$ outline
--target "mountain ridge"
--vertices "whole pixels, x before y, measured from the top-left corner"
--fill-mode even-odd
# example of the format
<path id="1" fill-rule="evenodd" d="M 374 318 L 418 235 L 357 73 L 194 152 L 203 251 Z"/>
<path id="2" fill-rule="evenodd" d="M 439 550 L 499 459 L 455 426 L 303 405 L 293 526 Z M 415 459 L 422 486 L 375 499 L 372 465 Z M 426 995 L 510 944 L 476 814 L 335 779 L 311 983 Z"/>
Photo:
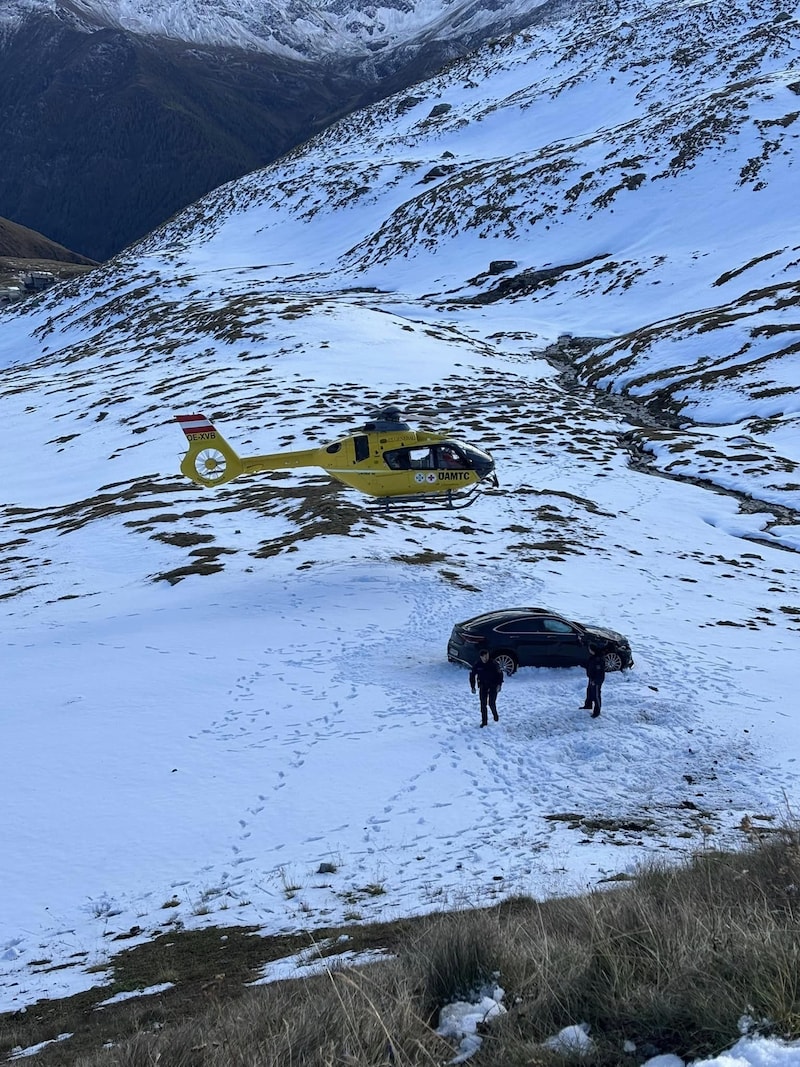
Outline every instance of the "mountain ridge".
<path id="1" fill-rule="evenodd" d="M 563 332 L 607 342 L 575 356 L 575 370 L 584 380 L 667 411 L 685 430 L 638 436 L 640 450 L 662 473 L 685 473 L 726 490 L 750 492 L 764 505 L 798 510 L 797 453 L 791 443 L 800 405 L 794 378 L 800 237 L 791 212 L 800 111 L 797 89 L 799 33 L 778 0 L 746 0 L 733 9 L 713 3 L 679 9 L 656 1 L 633 0 L 623 9 L 592 5 L 486 47 L 428 81 L 341 120 L 275 164 L 222 186 L 158 229 L 94 278 L 135 290 L 141 309 L 117 319 L 122 302 L 78 286 L 79 299 L 62 303 L 36 332 L 89 335 L 101 349 L 111 336 L 132 346 L 152 346 L 153 309 L 166 299 L 155 328 L 169 347 L 204 322 L 217 342 L 237 336 L 231 323 L 248 320 L 250 336 L 265 341 L 272 311 L 267 292 L 283 303 L 289 293 L 320 308 L 333 301 L 384 303 L 387 309 L 413 301 L 433 319 L 479 318 L 490 305 L 535 347 L 544 348 Z M 746 462 L 754 447 L 769 478 L 753 480 Z M 493 261 L 511 264 L 500 281 L 490 268 Z"/>
<path id="2" fill-rule="evenodd" d="M 439 36 L 480 41 L 489 32 L 499 35 L 515 31 L 529 23 L 540 5 L 526 0 L 513 0 L 501 5 L 474 0 L 385 0 L 381 5 L 359 0 L 293 0 L 289 4 L 272 0 L 256 7 L 240 0 L 228 0 L 221 12 L 218 0 L 176 0 L 158 4 L 142 0 L 10 0 L 0 18 L 0 27 L 15 28 L 36 12 L 54 15 L 88 31 L 107 28 L 147 37 L 158 37 L 195 45 L 217 46 L 272 53 L 284 59 L 370 57 L 412 44 L 415 40 Z"/>

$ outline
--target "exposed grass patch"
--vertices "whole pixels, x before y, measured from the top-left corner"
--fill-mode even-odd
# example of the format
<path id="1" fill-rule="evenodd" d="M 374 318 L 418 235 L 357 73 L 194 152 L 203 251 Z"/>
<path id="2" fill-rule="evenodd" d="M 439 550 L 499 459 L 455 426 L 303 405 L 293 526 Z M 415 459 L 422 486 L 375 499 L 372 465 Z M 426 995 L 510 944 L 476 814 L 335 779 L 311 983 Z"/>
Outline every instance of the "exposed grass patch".
<path id="1" fill-rule="evenodd" d="M 471 1061 L 476 1067 L 586 1063 L 578 1055 L 555 1057 L 541 1043 L 567 1025 L 586 1021 L 593 1046 L 590 1062 L 596 1067 L 616 1067 L 627 1060 L 625 1041 L 644 1049 L 676 1054 L 687 1060 L 714 1055 L 736 1042 L 744 1014 L 764 1033 L 794 1039 L 800 1036 L 800 841 L 795 830 L 771 827 L 767 837 L 752 816 L 741 823 L 749 843 L 741 853 L 703 851 L 675 866 L 651 860 L 632 874 L 608 877 L 605 887 L 582 896 L 541 902 L 517 897 L 490 909 L 443 913 L 401 923 L 352 926 L 304 935 L 262 938 L 254 927 L 161 933 L 146 944 L 126 949 L 112 961 L 104 987 L 0 1018 L 0 1055 L 66 1034 L 73 1035 L 38 1052 L 36 1063 L 96 1067 L 152 1067 L 153 1063 L 214 1067 L 248 1063 L 266 1067 L 346 1065 L 428 1067 L 453 1059 L 454 1047 L 435 1033 L 440 1008 L 457 999 L 470 999 L 497 982 L 504 988 L 507 1013 L 482 1027 L 483 1044 Z M 326 974 L 247 989 L 269 962 L 299 954 L 328 961 Z M 378 948 L 396 958 L 349 970 L 337 969 L 336 953 Z M 115 993 L 167 985 L 163 992 L 95 1010 L 97 1003 Z M 562 813 L 552 819 L 580 820 L 579 813 Z"/>
<path id="2" fill-rule="evenodd" d="M 201 544 L 206 544 L 214 540 L 214 536 L 210 534 L 205 535 L 196 533 L 180 532 L 170 534 L 166 533 L 159 533 L 152 535 L 154 540 L 159 540 L 175 547 L 192 547 Z"/>
<path id="3" fill-rule="evenodd" d="M 216 573 L 224 569 L 222 564 L 203 562 L 200 562 L 189 565 L 176 568 L 169 571 L 159 573 L 153 576 L 153 581 L 167 581 L 173 586 L 182 580 L 193 575 L 208 575 Z"/>
<path id="4" fill-rule="evenodd" d="M 443 569 L 439 573 L 444 580 L 458 587 L 463 590 L 471 592 L 480 592 L 481 588 L 465 580 L 461 572 Z"/>
<path id="5" fill-rule="evenodd" d="M 378 896 L 385 895 L 386 891 L 385 885 L 382 883 L 370 883 L 364 887 L 364 893 L 369 896 Z"/>
<path id="6" fill-rule="evenodd" d="M 428 549 L 421 549 L 415 553 L 403 554 L 397 554 L 391 557 L 395 561 L 410 564 L 417 564 L 426 565 L 439 562 L 446 562 L 449 558 L 446 553 L 435 551 Z"/>

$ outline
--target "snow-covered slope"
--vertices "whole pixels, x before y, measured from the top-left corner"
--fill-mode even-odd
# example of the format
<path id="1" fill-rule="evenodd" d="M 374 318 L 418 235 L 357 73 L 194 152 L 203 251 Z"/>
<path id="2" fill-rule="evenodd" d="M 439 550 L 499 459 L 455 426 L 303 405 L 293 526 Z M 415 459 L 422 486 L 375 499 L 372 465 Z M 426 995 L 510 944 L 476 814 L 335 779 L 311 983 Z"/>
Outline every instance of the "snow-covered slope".
<path id="1" fill-rule="evenodd" d="M 117 931 L 237 920 L 279 929 L 488 901 L 514 891 L 542 894 L 613 879 L 649 850 L 671 855 L 776 819 L 796 792 L 800 742 L 791 709 L 800 618 L 797 294 L 800 235 L 795 207 L 798 82 L 798 15 L 766 0 L 680 5 L 631 0 L 612 9 L 594 5 L 486 49 L 433 80 L 341 123 L 270 168 L 219 189 L 111 263 L 0 320 L 0 403 L 12 449 L 0 512 L 6 589 L 0 667 L 8 681 L 1 802 L 12 833 L 0 948 L 5 1006 L 21 1006 L 40 992 L 90 987 Z M 247 453 L 325 442 L 386 400 L 399 401 L 411 420 L 452 430 L 494 453 L 501 484 L 466 512 L 377 513 L 313 472 L 244 479 L 208 493 L 177 475 L 182 445 L 173 414 L 204 410 Z M 452 623 L 508 603 L 546 604 L 629 635 L 637 668 L 609 679 L 600 721 L 578 713 L 583 681 L 576 671 L 521 671 L 504 686 L 500 724 L 480 732 L 465 673 L 444 659 Z"/>
<path id="2" fill-rule="evenodd" d="M 645 405 L 662 429 L 632 438 L 632 446 L 656 455 L 663 466 L 751 493 L 774 504 L 797 507 L 797 315 L 800 226 L 794 206 L 800 126 L 800 38 L 797 20 L 776 0 L 678 5 L 636 0 L 619 9 L 593 5 L 485 49 L 416 89 L 346 119 L 275 166 L 223 187 L 183 213 L 104 275 L 108 289 L 131 288 L 151 306 L 160 304 L 165 282 L 178 297 L 159 318 L 161 330 L 190 328 L 211 279 L 218 288 L 211 301 L 235 316 L 244 300 L 254 321 L 263 287 L 311 292 L 357 286 L 389 291 L 452 312 L 451 322 L 468 307 L 496 308 L 540 347 L 565 332 L 611 341 L 577 358 L 577 369 L 604 389 L 623 392 Z M 102 293 L 90 292 L 42 314 L 56 326 L 96 324 L 95 339 L 120 330 L 131 344 L 143 343 L 139 316 L 118 321 L 119 299 L 105 308 Z M 732 428 L 684 433 L 686 419 Z M 764 478 L 749 478 L 753 455 Z M 20 358 L 16 339 L 8 354 Z"/>

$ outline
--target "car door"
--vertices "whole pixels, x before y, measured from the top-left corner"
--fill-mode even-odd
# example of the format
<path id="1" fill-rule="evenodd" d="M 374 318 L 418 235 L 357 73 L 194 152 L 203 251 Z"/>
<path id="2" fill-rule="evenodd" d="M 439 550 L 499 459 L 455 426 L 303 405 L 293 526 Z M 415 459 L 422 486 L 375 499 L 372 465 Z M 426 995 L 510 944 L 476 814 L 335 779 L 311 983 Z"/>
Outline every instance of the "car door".
<path id="1" fill-rule="evenodd" d="M 541 621 L 545 631 L 551 639 L 551 658 L 552 665 L 569 667 L 581 664 L 584 658 L 582 644 L 582 637 L 579 631 L 567 621 L 554 617 L 543 617 Z"/>
<path id="2" fill-rule="evenodd" d="M 553 637 L 545 632 L 541 618 L 522 618 L 505 622 L 495 628 L 496 641 L 497 647 L 506 648 L 514 653 L 520 666 L 546 666 L 549 661 L 549 650 Z"/>

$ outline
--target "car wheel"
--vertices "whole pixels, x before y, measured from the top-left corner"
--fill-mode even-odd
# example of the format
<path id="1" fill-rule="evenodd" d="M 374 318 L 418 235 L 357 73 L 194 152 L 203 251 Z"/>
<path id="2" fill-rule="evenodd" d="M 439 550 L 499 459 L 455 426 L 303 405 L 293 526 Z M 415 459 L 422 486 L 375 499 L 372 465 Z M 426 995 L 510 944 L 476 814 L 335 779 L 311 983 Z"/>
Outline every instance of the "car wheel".
<path id="1" fill-rule="evenodd" d="M 612 672 L 621 671 L 623 668 L 623 662 L 621 656 L 614 651 L 605 653 L 604 660 L 606 672 Z"/>
<path id="2" fill-rule="evenodd" d="M 492 660 L 498 665 L 506 676 L 511 676 L 516 672 L 518 665 L 517 661 L 513 653 L 504 651 L 496 653 L 492 656 Z"/>

